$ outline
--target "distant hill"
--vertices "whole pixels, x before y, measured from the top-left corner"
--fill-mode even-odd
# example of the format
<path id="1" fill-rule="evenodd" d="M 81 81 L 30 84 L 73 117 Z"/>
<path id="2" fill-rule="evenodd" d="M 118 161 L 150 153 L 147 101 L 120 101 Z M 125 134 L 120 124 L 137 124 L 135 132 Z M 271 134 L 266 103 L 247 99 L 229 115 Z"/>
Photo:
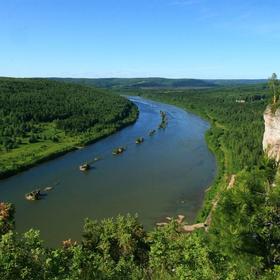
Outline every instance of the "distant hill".
<path id="1" fill-rule="evenodd" d="M 120 89 L 149 89 L 172 88 L 182 88 L 180 89 L 189 88 L 205 88 L 221 86 L 251 85 L 265 83 L 268 81 L 265 79 L 205 79 L 207 80 L 199 79 L 179 79 L 157 78 L 92 78 L 58 78 L 54 77 L 48 79 L 59 81 L 61 81 L 83 85 L 92 86 L 100 88 L 113 89 L 117 90 Z"/>
<path id="2" fill-rule="evenodd" d="M 226 86 L 243 85 L 250 85 L 266 83 L 267 81 L 267 79 L 212 79 L 208 80 L 204 80 L 204 81 L 215 84 L 215 85 L 220 86 Z"/>
<path id="3" fill-rule="evenodd" d="M 210 81 L 206 81 L 197 79 L 177 79 L 155 78 L 101 78 L 97 79 L 75 78 L 49 78 L 53 80 L 68 82 L 91 86 L 102 88 L 113 89 L 120 89 L 124 88 L 129 89 L 152 88 L 185 88 L 212 87 L 216 85 Z"/>

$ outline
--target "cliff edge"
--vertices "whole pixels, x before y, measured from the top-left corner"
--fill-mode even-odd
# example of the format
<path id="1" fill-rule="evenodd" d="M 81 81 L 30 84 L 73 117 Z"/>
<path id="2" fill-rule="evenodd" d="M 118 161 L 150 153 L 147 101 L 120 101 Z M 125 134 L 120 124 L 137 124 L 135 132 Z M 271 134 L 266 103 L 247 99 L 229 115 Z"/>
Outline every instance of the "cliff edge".
<path id="1" fill-rule="evenodd" d="M 272 110 L 270 106 L 268 106 L 264 112 L 265 130 L 263 138 L 263 149 L 267 154 L 269 158 L 272 158 L 279 162 L 280 159 L 280 108 L 275 111 L 276 112 L 272 111 Z"/>

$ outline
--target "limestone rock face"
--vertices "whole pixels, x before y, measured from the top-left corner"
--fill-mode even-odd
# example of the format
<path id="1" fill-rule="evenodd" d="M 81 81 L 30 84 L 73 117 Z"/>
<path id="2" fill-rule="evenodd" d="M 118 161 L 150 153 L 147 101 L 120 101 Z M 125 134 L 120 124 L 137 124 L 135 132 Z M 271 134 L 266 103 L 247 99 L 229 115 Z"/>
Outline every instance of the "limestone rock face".
<path id="1" fill-rule="evenodd" d="M 280 158 L 280 108 L 275 111 L 277 112 L 272 112 L 270 106 L 268 106 L 264 113 L 265 128 L 265 132 L 263 138 L 263 149 L 267 154 L 269 158 L 272 158 L 279 162 Z"/>

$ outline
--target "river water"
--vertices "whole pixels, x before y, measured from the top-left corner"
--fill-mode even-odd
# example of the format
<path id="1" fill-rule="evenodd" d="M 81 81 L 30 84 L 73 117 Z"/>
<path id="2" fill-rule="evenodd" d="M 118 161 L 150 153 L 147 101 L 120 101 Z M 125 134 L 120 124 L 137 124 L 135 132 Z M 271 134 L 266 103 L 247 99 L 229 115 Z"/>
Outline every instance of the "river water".
<path id="1" fill-rule="evenodd" d="M 137 97 L 129 97 L 138 106 L 140 114 L 136 123 L 105 139 L 79 150 L 69 153 L 54 160 L 44 163 L 10 178 L 0 181 L 0 201 L 15 203 L 16 209 L 16 228 L 20 233 L 32 227 L 41 231 L 41 236 L 49 246 L 55 246 L 67 238 L 80 239 L 85 218 L 100 219 L 128 213 L 139 215 L 139 219 L 146 229 L 150 229 L 159 221 L 163 221 L 165 216 L 185 215 L 188 222 L 192 222 L 202 204 L 205 190 L 213 181 L 216 171 L 216 164 L 214 156 L 207 147 L 204 136 L 210 125 L 200 118 L 177 107 L 147 100 Z M 42 200 L 33 202 L 26 201 L 24 197 L 25 193 L 42 187 L 55 186 Z M 78 166 L 85 161 L 92 161 L 95 156 L 103 157 L 100 161 L 93 163 L 93 168 L 87 172 L 80 172 Z M 163 130 L 157 130 L 161 121 L 160 110 L 167 112 L 168 126 Z M 127 150 L 122 155 L 112 156 L 112 150 L 118 146 L 126 146 Z M 141 136 L 145 138 L 144 144 L 135 145 L 135 139 Z M 158 132 L 153 136 L 149 136 L 148 132 L 154 128 Z"/>

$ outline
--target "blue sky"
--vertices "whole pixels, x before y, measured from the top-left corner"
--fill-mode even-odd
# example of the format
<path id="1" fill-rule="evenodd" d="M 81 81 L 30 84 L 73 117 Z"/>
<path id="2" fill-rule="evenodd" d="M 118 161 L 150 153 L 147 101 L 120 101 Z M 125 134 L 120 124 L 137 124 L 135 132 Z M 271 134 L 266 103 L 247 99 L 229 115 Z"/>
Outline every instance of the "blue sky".
<path id="1" fill-rule="evenodd" d="M 55 0 L 0 0 L 0 76 L 37 77 L 57 76 L 64 77 L 139 77 L 156 76 L 176 78 L 266 78 L 273 72 L 280 72 L 280 0 L 217 0 Z"/>

